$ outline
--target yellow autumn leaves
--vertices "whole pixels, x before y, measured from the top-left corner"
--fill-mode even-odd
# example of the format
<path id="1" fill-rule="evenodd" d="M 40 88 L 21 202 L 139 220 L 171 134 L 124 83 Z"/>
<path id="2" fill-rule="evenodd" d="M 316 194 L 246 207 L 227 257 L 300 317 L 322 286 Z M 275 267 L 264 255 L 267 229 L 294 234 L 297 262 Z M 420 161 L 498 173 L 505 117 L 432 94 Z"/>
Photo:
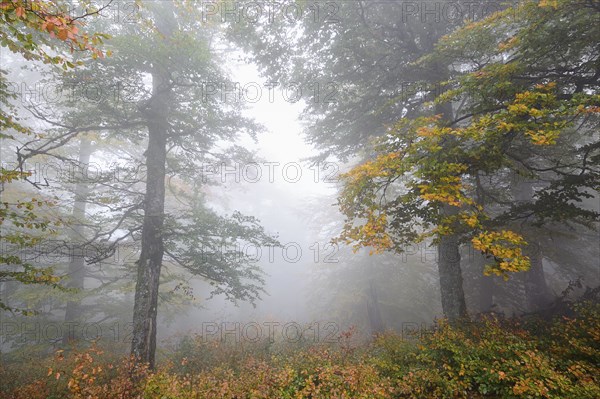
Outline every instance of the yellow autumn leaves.
<path id="1" fill-rule="evenodd" d="M 341 210 L 348 217 L 340 239 L 347 243 L 354 243 L 355 250 L 369 246 L 376 253 L 395 248 L 398 244 L 395 240 L 420 241 L 430 238 L 437 239 L 448 234 L 458 234 L 472 242 L 474 248 L 489 256 L 494 262 L 487 266 L 486 273 L 507 277 L 509 273 L 527 270 L 531 264 L 523 249 L 527 244 L 521 235 L 509 230 L 495 231 L 487 222 L 492 218 L 479 203 L 475 179 L 479 174 L 488 175 L 511 166 L 505 151 L 512 146 L 551 146 L 557 143 L 561 135 L 580 117 L 600 112 L 600 96 L 583 93 L 567 99 L 561 97 L 561 91 L 555 82 L 546 81 L 516 92 L 511 80 L 520 68 L 509 63 L 493 65 L 466 75 L 458 82 L 461 86 L 440 95 L 434 102 L 441 103 L 457 99 L 471 91 L 498 95 L 497 109 L 471 117 L 466 123 L 444 124 L 441 115 L 424 116 L 413 119 L 404 118 L 388 129 L 386 135 L 375 145 L 376 157 L 354 168 L 342 176 L 345 186 L 339 201 Z M 439 210 L 448 206 L 455 209 L 454 215 L 443 215 Z M 507 39 L 506 46 L 518 45 L 517 39 Z"/>
<path id="2" fill-rule="evenodd" d="M 523 254 L 521 247 L 527 244 L 522 236 L 510 230 L 502 230 L 500 231 L 484 231 L 473 237 L 471 241 L 475 249 L 480 251 L 485 254 L 493 256 L 496 261 L 495 265 L 487 265 L 484 274 L 489 275 L 494 274 L 508 279 L 508 273 L 528 270 L 530 266 L 530 261 L 528 257 Z"/>

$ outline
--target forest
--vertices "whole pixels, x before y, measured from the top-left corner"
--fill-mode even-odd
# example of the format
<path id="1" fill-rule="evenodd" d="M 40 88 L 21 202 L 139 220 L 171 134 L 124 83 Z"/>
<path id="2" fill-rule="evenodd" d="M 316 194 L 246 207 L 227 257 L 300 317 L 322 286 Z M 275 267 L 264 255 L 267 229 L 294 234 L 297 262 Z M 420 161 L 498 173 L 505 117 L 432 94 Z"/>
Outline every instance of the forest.
<path id="1" fill-rule="evenodd" d="M 513 398 L 598 399 L 600 393 L 600 0 L 0 0 L 0 399 L 206 399 Z"/>

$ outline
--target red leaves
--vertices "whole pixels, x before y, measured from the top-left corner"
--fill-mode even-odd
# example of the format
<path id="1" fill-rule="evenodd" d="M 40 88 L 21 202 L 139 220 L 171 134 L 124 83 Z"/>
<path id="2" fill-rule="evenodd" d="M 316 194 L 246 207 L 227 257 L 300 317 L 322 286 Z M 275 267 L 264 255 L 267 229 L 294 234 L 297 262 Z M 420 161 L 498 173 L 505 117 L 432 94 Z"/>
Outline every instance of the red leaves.
<path id="1" fill-rule="evenodd" d="M 57 35 L 59 39 L 65 41 L 67 39 L 68 35 L 68 31 L 65 29 L 61 29 L 63 30 L 59 30 Z"/>
<path id="2" fill-rule="evenodd" d="M 53 2 L 46 0 L 14 0 L 0 2 L 0 13 L 8 23 L 16 25 L 23 25 L 29 28 L 49 35 L 52 39 L 56 39 L 69 44 L 71 53 L 76 49 L 83 51 L 89 51 L 94 59 L 99 57 L 103 58 L 104 54 L 96 46 L 102 43 L 103 34 L 94 34 L 80 33 L 80 21 L 64 13 L 57 13 Z M 72 63 L 61 57 L 53 57 L 48 54 L 41 44 L 29 38 L 27 40 L 18 38 L 12 42 L 14 46 L 12 51 L 21 53 L 26 60 L 36 59 L 53 64 L 62 63 L 64 69 L 72 67 Z M 56 47 L 53 43 L 49 47 Z"/>

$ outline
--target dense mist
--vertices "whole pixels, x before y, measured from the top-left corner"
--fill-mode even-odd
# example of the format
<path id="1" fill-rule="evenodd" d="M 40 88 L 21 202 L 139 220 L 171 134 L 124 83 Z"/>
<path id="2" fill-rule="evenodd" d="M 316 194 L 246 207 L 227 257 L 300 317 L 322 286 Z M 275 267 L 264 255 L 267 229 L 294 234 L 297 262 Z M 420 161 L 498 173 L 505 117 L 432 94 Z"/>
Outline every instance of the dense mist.
<path id="1" fill-rule="evenodd" d="M 0 384 L 0 398 L 178 398 L 507 397 L 592 398 L 599 394 L 597 325 L 600 284 L 600 4 L 596 1 L 395 1 L 13 0 L 0 3 L 0 196 Z"/>

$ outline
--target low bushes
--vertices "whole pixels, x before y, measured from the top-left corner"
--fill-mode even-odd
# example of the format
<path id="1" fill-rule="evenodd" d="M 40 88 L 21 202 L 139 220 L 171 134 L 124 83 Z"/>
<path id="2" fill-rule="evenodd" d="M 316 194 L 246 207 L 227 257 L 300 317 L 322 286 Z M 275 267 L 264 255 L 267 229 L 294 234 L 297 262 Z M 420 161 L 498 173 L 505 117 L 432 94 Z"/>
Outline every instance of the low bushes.
<path id="1" fill-rule="evenodd" d="M 476 322 L 463 323 L 452 326 L 442 320 L 435 330 L 425 331 L 415 344 L 393 335 L 379 337 L 375 342 L 371 357 L 383 377 L 387 377 L 394 381 L 395 397 L 424 398 L 464 398 L 477 397 L 510 398 L 600 398 L 600 306 L 596 303 L 575 304 L 576 316 L 549 323 L 538 320 L 499 320 L 490 316 Z"/>
<path id="2" fill-rule="evenodd" d="M 124 399 L 128 398 L 145 399 L 263 398 L 267 399 L 316 398 L 528 398 L 599 398 L 600 393 L 600 307 L 596 302 L 575 305 L 575 316 L 550 322 L 508 320 L 486 317 L 475 322 L 450 325 L 445 320 L 413 339 L 405 339 L 393 334 L 384 334 L 370 343 L 357 346 L 350 345 L 346 334 L 338 345 L 285 345 L 262 342 L 243 347 L 231 342 L 208 341 L 188 336 L 176 350 L 167 353 L 158 370 L 152 371 L 94 347 L 84 351 L 60 352 L 50 359 L 1 365 L 0 370 L 0 399 Z"/>

